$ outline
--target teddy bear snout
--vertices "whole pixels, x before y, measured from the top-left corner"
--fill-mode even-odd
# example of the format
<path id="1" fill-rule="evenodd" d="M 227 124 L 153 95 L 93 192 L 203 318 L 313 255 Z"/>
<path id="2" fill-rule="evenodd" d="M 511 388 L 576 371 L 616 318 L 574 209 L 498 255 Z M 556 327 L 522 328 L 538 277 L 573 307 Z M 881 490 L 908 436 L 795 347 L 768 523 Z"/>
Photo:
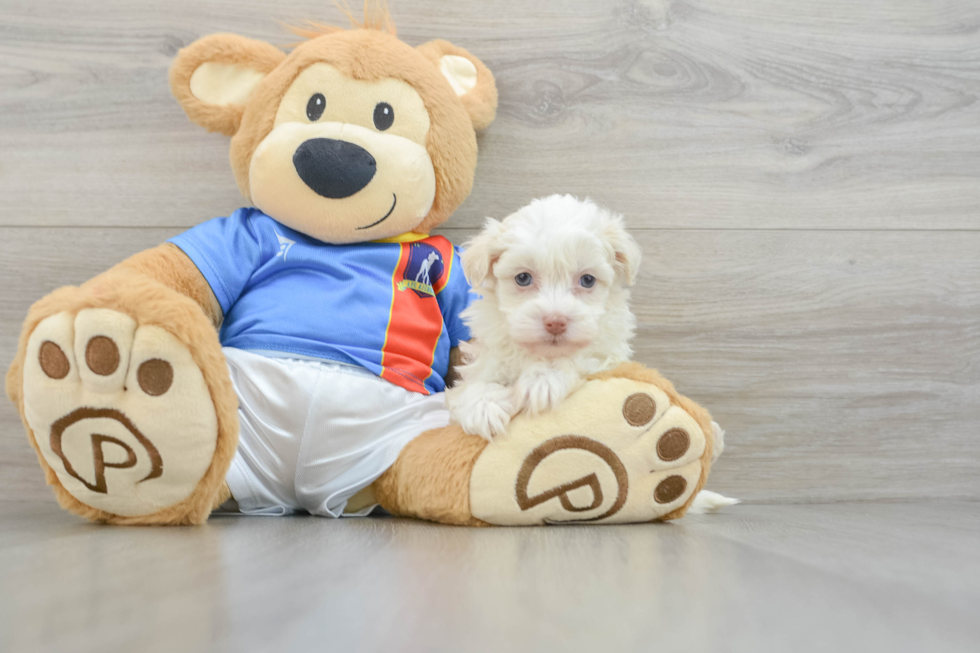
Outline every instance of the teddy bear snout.
<path id="1" fill-rule="evenodd" d="M 378 169 L 375 158 L 364 148 L 348 141 L 326 138 L 314 138 L 305 141 L 297 149 L 293 157 L 294 166 L 301 179 L 318 195 L 333 199 L 342 199 L 353 195 L 369 184 Z"/>

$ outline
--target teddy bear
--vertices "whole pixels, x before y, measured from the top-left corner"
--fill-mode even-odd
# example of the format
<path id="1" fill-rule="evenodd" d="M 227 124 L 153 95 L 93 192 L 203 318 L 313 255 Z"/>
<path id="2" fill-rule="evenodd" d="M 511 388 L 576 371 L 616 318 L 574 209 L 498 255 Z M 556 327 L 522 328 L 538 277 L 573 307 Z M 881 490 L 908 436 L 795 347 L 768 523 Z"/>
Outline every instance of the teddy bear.
<path id="1" fill-rule="evenodd" d="M 473 299 L 454 245 L 431 231 L 446 222 L 472 189 L 477 159 L 477 134 L 496 117 L 497 91 L 491 70 L 466 50 L 439 39 L 413 48 L 399 39 L 386 11 L 346 30 L 312 23 L 291 53 L 235 34 L 207 35 L 179 52 L 169 73 L 173 94 L 194 124 L 230 136 L 230 165 L 248 207 L 201 224 L 157 247 L 141 252 L 78 287 L 60 288 L 31 306 L 6 383 L 49 484 L 62 508 L 95 521 L 116 524 L 201 524 L 221 505 L 249 514 L 367 515 L 377 505 L 395 515 L 460 525 L 641 522 L 681 517 L 706 481 L 715 447 L 710 415 L 653 370 L 632 362 L 591 378 L 556 410 L 538 415 L 517 415 L 506 432 L 489 442 L 451 423 L 443 399 L 459 344 L 470 337 L 460 314 Z"/>

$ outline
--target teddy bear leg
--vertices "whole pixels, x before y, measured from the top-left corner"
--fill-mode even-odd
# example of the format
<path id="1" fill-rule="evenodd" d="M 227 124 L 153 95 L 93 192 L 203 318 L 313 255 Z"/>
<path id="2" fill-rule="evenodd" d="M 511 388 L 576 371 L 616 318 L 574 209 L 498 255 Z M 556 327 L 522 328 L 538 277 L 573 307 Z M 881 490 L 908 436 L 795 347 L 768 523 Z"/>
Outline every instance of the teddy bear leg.
<path id="1" fill-rule="evenodd" d="M 670 383 L 654 371 L 632 363 L 592 378 L 554 411 L 536 416 L 518 415 L 505 433 L 490 442 L 465 434 L 457 424 L 431 431 L 410 442 L 396 462 L 373 486 L 378 503 L 394 514 L 462 525 L 524 525 L 562 523 L 620 523 L 675 519 L 684 515 L 707 478 L 712 458 L 714 431 L 709 413 L 692 401 L 678 394 Z"/>
<path id="2" fill-rule="evenodd" d="M 214 326 L 194 300 L 141 275 L 109 276 L 75 288 L 64 288 L 36 303 L 26 320 L 18 352 L 7 378 L 7 392 L 18 408 L 49 483 L 63 508 L 96 521 L 125 524 L 196 524 L 205 521 L 212 508 L 228 498 L 224 477 L 237 445 L 237 403 Z"/>
<path id="3" fill-rule="evenodd" d="M 534 417 L 519 415 L 511 423 L 508 431 L 488 445 L 474 464 L 470 485 L 470 508 L 474 518 L 490 524 L 519 525 L 562 523 L 624 523 L 674 519 L 683 515 L 705 483 L 712 459 L 713 433 L 710 415 L 701 407 L 676 392 L 671 384 L 656 372 L 634 363 L 591 378 L 556 410 Z"/>
<path id="4" fill-rule="evenodd" d="M 480 437 L 466 434 L 458 425 L 452 424 L 446 427 L 425 432 L 407 444 L 396 461 L 372 486 L 374 497 L 378 504 L 393 514 L 450 524 L 465 525 L 486 525 L 474 518 L 470 510 L 470 478 L 474 464 L 488 443 Z"/>

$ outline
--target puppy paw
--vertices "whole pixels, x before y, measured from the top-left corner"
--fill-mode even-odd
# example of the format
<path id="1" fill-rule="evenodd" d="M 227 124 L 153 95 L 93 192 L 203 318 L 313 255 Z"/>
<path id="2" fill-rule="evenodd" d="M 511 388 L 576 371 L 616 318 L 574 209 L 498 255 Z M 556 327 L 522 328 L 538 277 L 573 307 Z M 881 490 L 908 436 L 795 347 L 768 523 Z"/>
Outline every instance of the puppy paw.
<path id="1" fill-rule="evenodd" d="M 515 393 L 519 409 L 525 410 L 533 416 L 556 408 L 570 392 L 570 385 L 564 376 L 551 370 L 543 369 L 541 370 L 530 370 L 521 375 L 515 387 Z"/>
<path id="2" fill-rule="evenodd" d="M 510 399 L 510 391 L 505 387 L 495 384 L 481 384 L 465 386 L 455 399 L 452 411 L 453 417 L 462 427 L 466 433 L 479 436 L 489 441 L 496 436 L 504 433 L 515 411 Z"/>
<path id="3" fill-rule="evenodd" d="M 468 415 L 461 416 L 460 423 L 466 433 L 479 436 L 489 441 L 495 436 L 500 435 L 505 432 L 511 418 L 511 410 L 509 406 L 487 401 L 476 404 Z"/>

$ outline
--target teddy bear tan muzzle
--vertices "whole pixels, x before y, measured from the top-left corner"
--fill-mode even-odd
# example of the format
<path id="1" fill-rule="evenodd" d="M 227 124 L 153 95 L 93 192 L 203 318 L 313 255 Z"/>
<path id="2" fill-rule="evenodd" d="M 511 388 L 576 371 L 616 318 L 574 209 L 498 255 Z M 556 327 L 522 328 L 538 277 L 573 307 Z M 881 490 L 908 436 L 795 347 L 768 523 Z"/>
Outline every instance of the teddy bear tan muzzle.
<path id="1" fill-rule="evenodd" d="M 286 122 L 273 129 L 257 148 L 251 162 L 249 176 L 252 198 L 255 205 L 287 226 L 323 241 L 335 243 L 356 242 L 367 236 L 374 238 L 392 237 L 415 229 L 433 206 L 436 188 L 435 169 L 425 147 L 408 139 L 352 124 L 322 121 L 314 124 Z"/>

